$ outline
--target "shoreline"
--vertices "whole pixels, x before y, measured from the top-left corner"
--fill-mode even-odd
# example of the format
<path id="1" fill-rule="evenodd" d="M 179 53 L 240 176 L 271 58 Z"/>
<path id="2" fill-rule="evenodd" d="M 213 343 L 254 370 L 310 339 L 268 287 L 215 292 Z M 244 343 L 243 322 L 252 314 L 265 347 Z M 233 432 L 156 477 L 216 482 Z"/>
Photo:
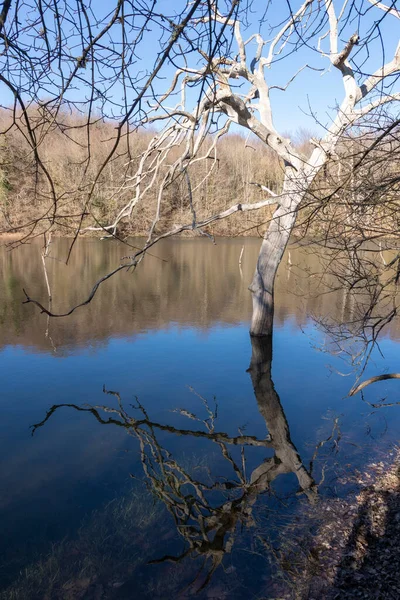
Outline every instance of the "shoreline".
<path id="1" fill-rule="evenodd" d="M 362 473 L 356 471 L 340 483 L 344 484 L 353 483 L 360 488 L 344 498 L 321 499 L 316 516 L 308 506 L 301 517 L 300 533 L 290 550 L 291 566 L 282 584 L 284 588 L 279 597 L 283 600 L 350 600 L 355 599 L 374 600 L 389 600 L 400 597 L 400 581 L 398 577 L 400 570 L 400 448 L 395 447 L 388 455 L 388 459 L 368 464 Z M 313 523 L 317 531 L 310 535 L 309 530 Z M 287 554 L 279 556 L 281 560 L 289 558 Z"/>

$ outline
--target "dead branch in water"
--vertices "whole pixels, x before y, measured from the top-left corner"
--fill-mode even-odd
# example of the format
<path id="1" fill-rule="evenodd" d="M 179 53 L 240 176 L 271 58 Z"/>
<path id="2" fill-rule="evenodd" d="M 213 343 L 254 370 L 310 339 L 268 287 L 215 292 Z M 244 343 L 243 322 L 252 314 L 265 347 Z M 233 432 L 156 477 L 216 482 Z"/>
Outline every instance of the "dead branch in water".
<path id="1" fill-rule="evenodd" d="M 392 379 L 400 379 L 400 373 L 392 373 L 390 374 L 385 374 L 377 376 L 372 377 L 366 380 L 354 388 L 349 392 L 349 396 L 353 396 L 366 387 L 373 383 L 380 381 Z"/>

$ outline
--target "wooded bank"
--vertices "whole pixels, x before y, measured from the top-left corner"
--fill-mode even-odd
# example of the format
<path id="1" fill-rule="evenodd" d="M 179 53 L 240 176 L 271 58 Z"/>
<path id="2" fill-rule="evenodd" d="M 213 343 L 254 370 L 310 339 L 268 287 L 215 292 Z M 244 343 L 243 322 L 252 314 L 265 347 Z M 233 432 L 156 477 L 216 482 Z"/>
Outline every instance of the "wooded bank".
<path id="1" fill-rule="evenodd" d="M 64 127 L 47 120 L 37 111 L 38 132 L 44 164 L 54 183 L 58 200 L 56 210 L 48 182 L 39 170 L 31 149 L 24 136 L 24 127 L 7 129 L 10 116 L 4 109 L 0 114 L 0 126 L 3 132 L 0 147 L 0 234 L 19 235 L 32 230 L 35 235 L 49 228 L 58 236 L 73 236 L 77 228 L 109 223 L 135 192 L 134 176 L 142 153 L 155 131 L 142 129 L 125 135 L 121 151 L 104 169 L 96 185 L 96 191 L 90 203 L 86 204 L 86 192 L 106 158 L 113 141 L 114 127 L 112 123 L 94 119 L 88 129 L 86 116 L 65 115 L 62 120 Z M 374 199 L 368 198 L 368 188 L 396 169 L 399 155 L 379 146 L 380 160 L 374 155 L 374 174 L 369 167 L 373 162 L 364 160 L 362 168 L 357 167 L 357 158 L 372 142 L 361 138 L 347 140 L 314 185 L 303 205 L 298 222 L 298 234 L 312 234 L 327 240 L 368 230 L 368 234 L 386 235 L 396 228 L 397 192 L 391 185 L 390 198 L 382 185 L 383 197 L 377 197 L 375 185 Z M 253 203 L 265 198 L 265 193 L 254 182 L 267 186 L 272 192 L 279 193 L 283 183 L 283 166 L 275 154 L 259 140 L 232 133 L 226 135 L 218 144 L 218 154 L 212 154 L 212 168 L 203 161 L 189 166 L 190 182 L 184 175 L 168 188 L 162 204 L 161 218 L 156 231 L 166 231 L 177 224 L 198 221 L 225 210 L 237 203 Z M 261 235 L 273 212 L 273 206 L 267 206 L 259 210 L 233 214 L 230 218 L 215 222 L 206 228 L 207 233 L 225 236 Z M 153 221 L 157 198 L 156 185 L 148 189 L 147 200 L 129 221 L 125 220 L 119 228 L 119 235 L 147 235 Z M 306 156 L 311 153 L 310 133 L 299 130 L 292 141 Z M 392 167 L 388 169 L 388 156 L 391 156 Z M 214 141 L 210 135 L 209 146 Z"/>
<path id="2" fill-rule="evenodd" d="M 90 149 L 87 144 L 88 133 L 85 117 L 66 115 L 63 121 L 66 128 L 41 120 L 38 113 L 38 121 L 42 134 L 41 151 L 45 166 L 55 184 L 58 198 L 57 217 L 53 229 L 58 235 L 71 235 L 75 230 L 81 214 L 85 208 L 83 227 L 99 223 L 108 223 L 133 194 L 135 182 L 128 179 L 136 172 L 141 153 L 155 131 L 142 129 L 126 135 L 118 156 L 108 163 L 96 185 L 96 192 L 89 206 L 85 206 L 85 192 L 97 174 L 112 145 L 115 132 L 113 124 L 101 121 L 93 122 L 89 129 Z M 261 182 L 277 192 L 281 184 L 283 174 L 278 160 L 271 151 L 257 140 L 246 141 L 245 137 L 233 133 L 221 142 L 218 155 L 210 174 L 208 165 L 201 163 L 190 167 L 190 182 L 192 198 L 198 219 L 228 208 L 232 203 L 257 201 L 265 195 L 251 181 Z M 48 225 L 52 210 L 52 201 L 48 183 L 38 169 L 31 149 L 20 131 L 13 128 L 3 135 L 0 150 L 0 232 L 12 233 L 41 218 L 45 219 L 38 229 Z M 176 223 L 191 222 L 193 217 L 187 182 L 182 178 L 168 189 L 158 229 L 162 230 Z M 229 220 L 212 225 L 212 232 L 218 235 L 257 235 L 257 226 L 270 218 L 271 208 L 243 215 L 235 215 Z M 148 193 L 146 202 L 128 223 L 123 224 L 123 234 L 147 235 L 154 216 L 156 193 L 152 188 Z M 0 126 L 3 131 L 7 129 L 8 114 L 4 112 L 0 114 Z"/>

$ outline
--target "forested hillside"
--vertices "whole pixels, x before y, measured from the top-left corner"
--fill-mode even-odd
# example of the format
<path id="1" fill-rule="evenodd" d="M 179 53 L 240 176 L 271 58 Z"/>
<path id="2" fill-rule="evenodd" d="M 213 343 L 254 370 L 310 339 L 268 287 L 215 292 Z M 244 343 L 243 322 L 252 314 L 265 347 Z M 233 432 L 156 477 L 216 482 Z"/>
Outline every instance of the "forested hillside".
<path id="1" fill-rule="evenodd" d="M 125 135 L 120 151 L 105 167 L 96 183 L 96 192 L 89 206 L 85 206 L 85 192 L 94 179 L 111 148 L 115 131 L 113 123 L 94 120 L 88 130 L 85 117 L 77 115 L 64 115 L 64 128 L 49 119 L 45 122 L 39 108 L 37 114 L 38 130 L 36 134 L 40 141 L 42 160 L 54 183 L 59 201 L 57 218 L 53 230 L 63 235 L 71 235 L 77 226 L 82 210 L 86 212 L 82 227 L 108 223 L 135 192 L 135 181 L 128 178 L 136 173 L 141 154 L 154 132 L 142 129 Z M 220 142 L 217 156 L 211 151 L 209 164 L 202 162 L 190 166 L 190 192 L 197 219 L 214 212 L 219 212 L 236 202 L 249 202 L 258 200 L 265 195 L 252 182 L 261 183 L 276 191 L 280 188 L 283 175 L 278 159 L 267 147 L 257 140 L 249 140 L 237 134 L 231 134 Z M 1 163 L 1 231 L 15 232 L 28 223 L 39 231 L 45 223 L 47 227 L 52 214 L 52 201 L 48 181 L 37 169 L 34 155 L 24 136 L 25 130 L 23 120 L 19 119 L 20 129 L 11 128 L 3 137 L 0 149 Z M 163 204 L 162 218 L 157 227 L 161 230 L 176 223 L 192 222 L 193 218 L 187 178 L 183 177 L 170 186 L 167 193 L 167 202 Z M 237 216 L 213 226 L 212 232 L 221 236 L 246 233 L 256 234 L 256 226 L 269 218 L 272 210 L 268 207 L 260 212 Z M 155 190 L 148 191 L 146 202 L 130 221 L 123 224 L 122 234 L 146 234 L 152 221 L 157 200 Z M 1 130 L 7 130 L 7 120 L 11 117 L 4 111 L 0 116 Z M 213 140 L 210 135 L 209 144 L 211 148 Z M 89 152 L 87 146 L 89 137 L 90 143 Z"/>

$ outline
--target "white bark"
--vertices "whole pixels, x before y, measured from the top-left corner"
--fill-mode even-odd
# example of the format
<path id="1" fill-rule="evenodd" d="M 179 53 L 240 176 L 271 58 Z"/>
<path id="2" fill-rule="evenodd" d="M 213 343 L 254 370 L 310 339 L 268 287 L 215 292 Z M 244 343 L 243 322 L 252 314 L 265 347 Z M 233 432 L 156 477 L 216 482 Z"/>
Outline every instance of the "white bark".
<path id="1" fill-rule="evenodd" d="M 304 178 L 294 177 L 293 179 L 287 178 L 284 183 L 282 204 L 278 206 L 274 213 L 268 229 L 265 234 L 261 246 L 253 279 L 249 288 L 252 293 L 253 309 L 250 331 L 251 336 L 267 336 L 272 334 L 274 309 L 274 285 L 276 274 L 291 234 L 295 225 L 298 208 L 305 194 Z"/>
<path id="2" fill-rule="evenodd" d="M 220 14 L 215 3 L 211 1 L 209 14 L 192 23 L 210 23 L 218 29 L 231 29 L 238 50 L 235 57 L 220 57 L 216 51 L 209 56 L 199 47 L 197 56 L 203 60 L 203 67 L 189 68 L 186 64 L 177 69 L 170 86 L 148 110 L 144 124 L 167 120 L 163 130 L 155 135 L 142 155 L 137 170 L 124 189 L 132 187 L 134 191 L 132 199 L 123 206 L 112 223 L 101 228 L 92 226 L 91 230 L 102 229 L 114 235 L 121 220 L 131 218 L 145 200 L 148 191 L 156 186 L 157 205 L 148 238 L 143 249 L 130 258 L 131 262 L 123 265 L 114 271 L 135 266 L 147 250 L 159 240 L 187 230 L 198 230 L 237 212 L 251 211 L 272 204 L 278 205 L 262 243 L 256 269 L 250 289 L 253 295 L 253 315 L 250 332 L 255 336 L 271 335 L 272 331 L 274 304 L 273 290 L 276 273 L 294 226 L 301 201 L 322 168 L 333 154 L 344 133 L 373 109 L 399 100 L 399 93 L 385 93 L 385 79 L 400 71 L 400 44 L 391 60 L 360 82 L 360 75 L 351 65 L 351 56 L 360 39 L 358 32 L 352 32 L 343 44 L 346 0 L 337 16 L 333 0 L 304 0 L 297 11 L 289 16 L 269 43 L 256 33 L 244 42 L 240 22 L 234 18 L 236 2 L 232 3 L 230 13 L 226 16 Z M 265 185 L 257 184 L 273 198 L 251 204 L 237 204 L 226 210 L 196 222 L 196 214 L 192 204 L 193 220 L 191 224 L 179 225 L 162 234 L 156 235 L 165 190 L 180 177 L 187 175 L 190 165 L 201 160 L 217 162 L 216 151 L 217 142 L 229 129 L 230 123 L 236 123 L 255 135 L 279 156 L 285 173 L 283 191 L 275 197 Z M 317 145 L 309 159 L 303 156 L 275 129 L 270 98 L 270 89 L 265 72 L 289 42 L 301 45 L 304 41 L 303 30 L 308 31 L 309 21 L 313 21 L 319 15 L 321 24 L 327 23 L 327 30 L 320 35 L 316 50 L 341 73 L 344 90 L 344 97 L 325 136 Z M 194 82 L 203 83 L 202 95 L 195 109 L 187 106 L 187 91 Z M 382 16 L 382 11 L 390 16 L 399 17 L 398 10 L 375 0 L 370 0 L 371 8 Z M 226 116 L 225 124 L 214 134 L 211 148 L 204 149 L 210 127 L 218 121 L 218 114 Z M 256 43 L 255 55 L 248 61 L 248 50 L 253 39 Z M 368 95 L 380 89 L 380 97 L 375 96 L 365 105 L 363 101 Z M 171 109 L 164 102 L 176 102 L 175 97 L 179 97 L 179 102 Z M 321 47 L 324 40 L 329 42 L 329 50 L 323 51 Z M 89 301 L 106 275 L 93 289 Z M 309 64 L 296 71 L 296 76 Z M 267 46 L 266 57 L 261 54 Z"/>

